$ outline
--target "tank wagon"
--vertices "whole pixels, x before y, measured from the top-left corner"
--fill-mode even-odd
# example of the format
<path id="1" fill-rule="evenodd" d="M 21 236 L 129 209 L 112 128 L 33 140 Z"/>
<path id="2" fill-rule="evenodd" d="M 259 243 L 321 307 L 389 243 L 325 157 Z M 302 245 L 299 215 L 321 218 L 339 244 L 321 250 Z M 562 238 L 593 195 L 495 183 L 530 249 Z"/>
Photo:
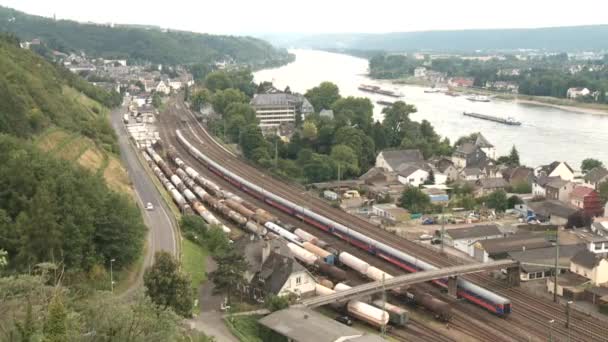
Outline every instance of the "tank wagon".
<path id="1" fill-rule="evenodd" d="M 295 216 L 308 223 L 320 229 L 330 233 L 372 254 L 376 255 L 409 272 L 433 270 L 438 268 L 413 256 L 367 236 L 321 215 L 270 192 L 258 185 L 248 181 L 227 169 L 202 153 L 191 144 L 183 135 L 180 130 L 176 130 L 176 135 L 180 143 L 197 159 L 206 165 L 208 169 L 240 189 L 286 213 Z M 459 278 L 457 295 L 500 316 L 508 315 L 512 310 L 510 300 L 470 282 Z M 432 281 L 439 286 L 447 289 L 447 278 Z"/>
<path id="2" fill-rule="evenodd" d="M 415 287 L 411 287 L 406 290 L 406 295 L 407 301 L 415 305 L 419 305 L 423 307 L 432 312 L 436 319 L 447 322 L 451 319 L 452 315 L 451 306 L 447 303 L 442 301 L 435 298 L 431 295 L 422 291 Z"/>
<path id="3" fill-rule="evenodd" d="M 389 322 L 396 326 L 405 326 L 409 320 L 409 312 L 401 307 L 394 305 L 390 303 L 384 302 L 381 300 L 375 300 L 370 304 L 376 307 L 385 310 L 389 315 Z"/>

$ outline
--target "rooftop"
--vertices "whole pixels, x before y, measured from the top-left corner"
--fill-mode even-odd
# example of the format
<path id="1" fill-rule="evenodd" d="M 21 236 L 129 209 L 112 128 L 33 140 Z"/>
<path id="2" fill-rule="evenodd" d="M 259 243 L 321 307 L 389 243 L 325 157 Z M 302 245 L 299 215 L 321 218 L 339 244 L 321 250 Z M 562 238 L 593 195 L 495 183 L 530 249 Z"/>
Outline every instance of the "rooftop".
<path id="1" fill-rule="evenodd" d="M 557 179 L 553 180 L 546 184 L 546 187 L 549 187 L 555 189 L 559 189 L 565 186 L 570 182 L 559 178 Z"/>
<path id="2" fill-rule="evenodd" d="M 494 178 L 487 178 L 479 179 L 477 182 L 482 188 L 487 189 L 503 188 L 509 186 L 509 185 L 505 179 L 500 177 L 496 177 Z"/>
<path id="3" fill-rule="evenodd" d="M 490 148 L 495 147 L 480 133 L 479 132 L 475 143 L 475 144 L 481 148 Z"/>
<path id="4" fill-rule="evenodd" d="M 538 248 L 545 248 L 553 245 L 547 239 L 544 233 L 538 234 L 523 233 L 517 234 L 508 237 L 483 240 L 479 241 L 483 248 L 488 254 L 492 255 L 517 251 L 526 251 Z"/>
<path id="5" fill-rule="evenodd" d="M 295 107 L 297 103 L 304 101 L 298 96 L 293 94 L 281 93 L 277 93 L 273 94 L 259 94 L 255 95 L 251 102 L 251 106 L 280 106 Z"/>
<path id="6" fill-rule="evenodd" d="M 395 170 L 401 165 L 405 163 L 409 163 L 423 161 L 423 156 L 419 149 L 410 149 L 408 150 L 391 150 L 381 151 L 380 153 L 386 162 L 390 165 L 393 170 Z"/>
<path id="7" fill-rule="evenodd" d="M 535 272 L 545 270 L 554 266 L 556 251 L 554 246 L 541 248 L 523 251 L 518 251 L 508 252 L 511 259 L 521 262 L 521 268 L 526 272 Z M 563 267 L 569 267 L 570 261 L 575 254 L 586 248 L 585 244 L 575 244 L 571 245 L 560 245 L 559 252 L 559 265 Z M 524 263 L 532 263 L 549 265 L 547 267 L 535 265 L 527 265 Z"/>
<path id="8" fill-rule="evenodd" d="M 596 254 L 586 249 L 580 251 L 573 257 L 571 261 L 576 264 L 580 265 L 586 268 L 591 269 L 598 265 L 601 260 L 605 258 L 600 254 Z"/>
<path id="9" fill-rule="evenodd" d="M 572 197 L 570 198 L 582 199 L 590 194 L 596 190 L 593 189 L 588 187 L 582 186 L 576 186 L 570 195 Z"/>
<path id="10" fill-rule="evenodd" d="M 563 218 L 567 218 L 571 215 L 577 212 L 579 209 L 571 205 L 562 202 L 557 200 L 543 200 L 545 201 L 533 202 L 527 202 L 528 207 L 532 210 L 538 215 L 548 217 L 554 215 Z"/>
<path id="11" fill-rule="evenodd" d="M 277 311 L 259 320 L 259 323 L 280 334 L 296 341 L 333 342 L 340 341 L 349 342 L 380 342 L 384 340 L 377 336 L 373 335 L 364 335 L 364 333 L 322 315 L 312 310 L 306 308 L 293 306 L 287 309 Z"/>
<path id="12" fill-rule="evenodd" d="M 502 234 L 497 225 L 478 225 L 474 226 L 447 230 L 446 233 L 448 235 L 454 240 L 473 238 L 502 235 Z"/>
<path id="13" fill-rule="evenodd" d="M 590 183 L 596 183 L 601 181 L 607 177 L 608 177 L 608 170 L 602 167 L 596 167 L 588 172 L 584 177 L 584 180 Z"/>

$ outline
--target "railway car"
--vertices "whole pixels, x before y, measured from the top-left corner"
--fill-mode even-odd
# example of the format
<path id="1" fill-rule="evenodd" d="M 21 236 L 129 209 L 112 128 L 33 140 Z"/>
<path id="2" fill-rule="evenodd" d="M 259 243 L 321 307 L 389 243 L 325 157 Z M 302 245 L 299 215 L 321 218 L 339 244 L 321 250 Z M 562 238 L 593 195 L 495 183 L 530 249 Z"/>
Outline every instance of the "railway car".
<path id="1" fill-rule="evenodd" d="M 394 325 L 402 327 L 406 325 L 409 320 L 409 312 L 405 309 L 390 303 L 383 302 L 382 300 L 375 300 L 370 304 L 376 307 L 385 310 L 389 315 L 389 322 Z"/>
<path id="2" fill-rule="evenodd" d="M 301 261 L 307 265 L 314 265 L 318 258 L 317 256 L 310 252 L 302 248 L 291 242 L 290 241 L 287 245 L 287 246 L 297 259 Z"/>
<path id="3" fill-rule="evenodd" d="M 267 229 L 282 237 L 291 242 L 301 243 L 302 241 L 298 236 L 290 232 L 278 225 L 272 222 L 266 222 L 264 225 Z"/>
<path id="4" fill-rule="evenodd" d="M 335 256 L 331 253 L 309 242 L 305 241 L 302 243 L 302 247 L 312 253 L 318 256 L 323 259 L 327 264 L 333 265 Z"/>
<path id="5" fill-rule="evenodd" d="M 338 258 L 341 263 L 353 269 L 361 274 L 366 274 L 367 270 L 370 266 L 368 263 L 358 258 L 347 252 L 343 252 L 339 254 Z"/>
<path id="6" fill-rule="evenodd" d="M 415 287 L 411 287 L 406 290 L 406 295 L 407 301 L 413 304 L 421 306 L 433 313 L 436 319 L 447 322 L 451 319 L 452 315 L 451 308 L 449 304 L 436 298 L 429 294 L 422 291 Z"/>
<path id="7" fill-rule="evenodd" d="M 320 272 L 328 276 L 335 281 L 341 282 L 347 279 L 347 275 L 345 271 L 335 266 L 331 265 L 328 264 L 321 260 L 317 260 L 315 263 Z"/>
<path id="8" fill-rule="evenodd" d="M 176 130 L 177 140 L 197 159 L 206 165 L 211 171 L 228 180 L 237 187 L 247 192 L 285 212 L 295 216 L 316 227 L 332 234 L 370 253 L 375 254 L 405 270 L 412 272 L 438 269 L 436 267 L 404 252 L 398 250 L 384 243 L 377 241 L 335 221 L 314 212 L 266 190 L 260 186 L 251 182 L 228 170 L 196 149 L 183 135 L 180 130 Z M 512 309 L 510 300 L 463 279 L 459 278 L 457 295 L 500 316 L 508 315 Z M 432 282 L 442 287 L 447 287 L 447 279 L 439 279 Z"/>

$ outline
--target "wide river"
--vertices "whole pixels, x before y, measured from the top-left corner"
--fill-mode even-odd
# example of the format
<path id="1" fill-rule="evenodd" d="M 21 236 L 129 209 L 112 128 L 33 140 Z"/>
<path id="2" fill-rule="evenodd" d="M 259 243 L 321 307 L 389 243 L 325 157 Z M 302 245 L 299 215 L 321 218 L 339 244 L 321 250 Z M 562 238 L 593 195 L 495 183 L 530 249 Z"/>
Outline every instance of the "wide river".
<path id="1" fill-rule="evenodd" d="M 456 97 L 447 96 L 441 93 L 424 93 L 424 88 L 416 86 L 392 84 L 388 81 L 375 81 L 366 76 L 368 67 L 367 60 L 346 55 L 312 50 L 292 50 L 296 55 L 295 62 L 279 68 L 262 70 L 255 73 L 255 82 L 272 81 L 276 87 L 282 89 L 288 86 L 294 91 L 302 93 L 324 81 L 331 81 L 339 87 L 342 96 L 362 96 L 370 98 L 374 104 L 374 118 L 382 121 L 381 106 L 375 103 L 378 99 L 395 100 L 381 95 L 366 93 L 357 89 L 360 84 L 375 84 L 404 94 L 402 100 L 415 105 L 419 111 L 410 117 L 414 120 L 426 119 L 431 122 L 439 134 L 448 137 L 452 142 L 461 136 L 480 131 L 496 147 L 498 155 L 507 154 L 513 145 L 517 147 L 522 162 L 532 167 L 558 160 L 567 161 L 573 168 L 578 169 L 582 160 L 589 157 L 598 158 L 608 165 L 608 115 L 584 114 L 545 106 L 533 105 L 493 99 L 490 103 L 470 102 L 464 96 Z M 504 117 L 510 116 L 522 122 L 522 126 L 511 126 L 462 116 L 463 110 Z"/>

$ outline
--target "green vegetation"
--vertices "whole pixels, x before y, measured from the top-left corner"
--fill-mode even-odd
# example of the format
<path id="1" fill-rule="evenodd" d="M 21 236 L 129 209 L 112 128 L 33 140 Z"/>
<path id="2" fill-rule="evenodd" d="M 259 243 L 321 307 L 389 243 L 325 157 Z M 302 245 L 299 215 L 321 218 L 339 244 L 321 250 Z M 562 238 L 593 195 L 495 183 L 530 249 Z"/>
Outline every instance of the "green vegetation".
<path id="1" fill-rule="evenodd" d="M 285 51 L 274 48 L 269 43 L 255 38 L 213 35 L 179 31 L 164 31 L 156 27 L 115 26 L 79 23 L 67 20 L 57 20 L 31 15 L 0 6 L 0 31 L 14 33 L 23 39 L 28 40 L 39 38 L 48 48 L 68 53 L 82 51 L 89 55 L 107 58 L 124 58 L 132 62 L 148 62 L 174 65 L 181 64 L 202 63 L 209 64 L 225 58 L 240 64 L 247 64 L 257 68 L 281 65 L 294 59 Z"/>
<path id="2" fill-rule="evenodd" d="M 80 133 L 94 141 L 108 151 L 113 152 L 118 152 L 115 135 L 107 119 L 106 110 L 101 110 L 102 106 L 93 101 L 86 102 L 75 96 L 80 92 L 95 94 L 99 97 L 108 96 L 106 92 L 89 84 L 77 76 L 59 69 L 32 52 L 21 49 L 6 38 L 1 38 L 0 43 L 0 133 L 7 133 L 23 138 L 28 138 L 40 133 L 45 129 L 53 125 L 58 126 L 67 130 Z"/>
<path id="3" fill-rule="evenodd" d="M 286 342 L 287 338 L 276 333 L 258 323 L 258 320 L 263 317 L 256 315 L 252 315 L 250 316 L 233 316 L 225 318 L 225 321 L 230 331 L 242 342 Z"/>
<path id="4" fill-rule="evenodd" d="M 146 293 L 157 306 L 163 310 L 171 308 L 177 313 L 188 318 L 192 315 L 193 299 L 193 293 L 189 276 L 181 272 L 179 262 L 169 253 L 164 251 L 160 251 L 155 253 L 153 265 L 146 269 L 144 276 L 144 285 L 146 289 Z"/>
<path id="5" fill-rule="evenodd" d="M 10 268 L 20 271 L 25 271 L 41 262 L 53 261 L 72 271 L 88 271 L 95 265 L 109 265 L 109 259 L 116 259 L 114 266 L 119 269 L 135 260 L 141 251 L 145 229 L 138 209 L 126 196 L 110 191 L 102 180 L 83 169 L 48 156 L 30 144 L 2 134 L 0 142 L 0 187 L 5 190 L 0 194 L 0 234 L 3 238 L 0 247 L 8 251 Z"/>
<path id="6" fill-rule="evenodd" d="M 588 172 L 595 168 L 603 168 L 604 166 L 603 162 L 600 161 L 596 159 L 591 158 L 587 158 L 582 161 L 581 166 L 581 170 L 584 174 Z"/>
<path id="7" fill-rule="evenodd" d="M 182 254 L 181 262 L 183 271 L 189 275 L 191 279 L 191 287 L 195 294 L 199 288 L 199 287 L 206 279 L 206 260 L 208 253 L 203 247 L 194 243 L 187 239 L 184 239 L 181 250 Z"/>
<path id="8" fill-rule="evenodd" d="M 497 164 L 499 165 L 503 164 L 511 167 L 515 167 L 520 166 L 520 163 L 519 154 L 515 146 L 513 146 L 508 156 L 501 156 L 497 158 Z"/>
<path id="9" fill-rule="evenodd" d="M 429 196 L 422 192 L 419 188 L 413 187 L 407 187 L 404 191 L 399 201 L 400 206 L 408 210 L 412 213 L 423 213 L 427 212 L 431 208 L 431 204 Z"/>
<path id="10" fill-rule="evenodd" d="M 91 336 L 91 332 L 95 332 L 95 340 L 106 341 L 188 341 L 188 333 L 182 330 L 179 317 L 169 310 L 162 310 L 147 297 L 137 293 L 133 301 L 126 301 L 105 291 L 74 291 L 53 282 L 48 275 L 19 275 L 0 278 L 0 292 L 2 296 L 0 303 L 0 341 L 80 341 L 86 336 Z"/>
<path id="11" fill-rule="evenodd" d="M 227 299 L 227 303 L 231 303 L 231 294 L 236 292 L 238 288 L 244 284 L 245 282 L 244 274 L 248 267 L 246 261 L 242 255 L 237 252 L 232 247 L 223 253 L 215 256 L 215 259 L 217 263 L 217 269 L 209 275 L 214 284 L 214 292 L 224 294 Z"/>

